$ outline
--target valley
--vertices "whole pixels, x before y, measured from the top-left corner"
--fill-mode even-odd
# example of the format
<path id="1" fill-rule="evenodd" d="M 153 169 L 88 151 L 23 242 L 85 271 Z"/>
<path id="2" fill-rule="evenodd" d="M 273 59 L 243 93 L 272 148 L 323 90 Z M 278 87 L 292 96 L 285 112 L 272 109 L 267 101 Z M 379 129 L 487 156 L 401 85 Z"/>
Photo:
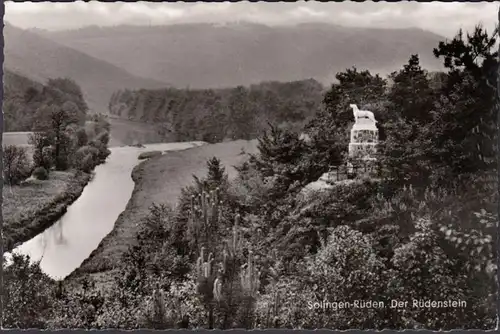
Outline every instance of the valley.
<path id="1" fill-rule="evenodd" d="M 308 23 L 273 25 L 242 21 L 224 24 L 197 23 L 91 26 L 70 30 L 21 29 L 9 23 L 5 23 L 3 170 L 3 261 L 2 328 L 73 329 L 289 329 L 416 329 L 449 330 L 458 328 L 488 330 L 496 326 L 498 193 L 497 139 L 497 106 L 492 98 L 500 64 L 494 38 L 479 25 L 470 34 L 458 34 L 451 40 L 419 28 L 344 27 L 312 20 Z M 77 2 L 79 7 L 61 5 L 52 9 L 69 14 L 56 20 L 97 19 L 103 12 L 111 22 L 124 14 L 182 17 L 208 9 L 224 11 L 230 7 L 174 7 L 158 4 L 158 12 L 145 3 L 135 6 Z M 401 308 L 319 310 L 331 296 L 343 301 L 401 301 Z M 404 300 L 461 300 L 458 308 L 405 308 Z M 405 12 L 382 9 L 366 16 L 376 22 L 389 12 L 402 19 Z M 321 15 L 306 3 L 289 15 Z M 30 8 L 48 8 L 45 3 Z"/>

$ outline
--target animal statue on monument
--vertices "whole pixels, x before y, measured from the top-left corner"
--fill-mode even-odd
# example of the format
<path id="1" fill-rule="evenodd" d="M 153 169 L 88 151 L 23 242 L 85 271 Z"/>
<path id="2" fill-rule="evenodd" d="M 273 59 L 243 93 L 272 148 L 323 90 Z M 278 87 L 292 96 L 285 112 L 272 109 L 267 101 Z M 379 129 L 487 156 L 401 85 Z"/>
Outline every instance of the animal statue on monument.
<path id="1" fill-rule="evenodd" d="M 359 118 L 365 118 L 369 119 L 373 122 L 376 123 L 377 121 L 374 116 L 373 112 L 366 110 L 359 110 L 356 104 L 350 104 L 350 106 L 353 110 L 354 118 L 356 122 Z"/>

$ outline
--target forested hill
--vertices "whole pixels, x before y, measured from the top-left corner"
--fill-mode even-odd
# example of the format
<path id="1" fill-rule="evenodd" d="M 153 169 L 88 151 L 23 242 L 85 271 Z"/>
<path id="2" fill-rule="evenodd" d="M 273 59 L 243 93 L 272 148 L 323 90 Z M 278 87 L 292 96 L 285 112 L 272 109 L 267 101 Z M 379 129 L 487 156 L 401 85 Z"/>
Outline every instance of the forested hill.
<path id="1" fill-rule="evenodd" d="M 119 89 L 129 88 L 133 89 L 146 88 L 157 88 L 166 87 L 165 83 L 143 78 L 130 74 L 125 70 L 107 62 L 55 42 L 36 33 L 18 28 L 6 23 L 4 27 L 5 46 L 4 51 L 5 58 L 4 67 L 31 79 L 43 83 L 52 78 L 70 78 L 80 86 L 90 110 L 101 113 L 105 112 L 107 104 L 112 93 Z"/>
<path id="2" fill-rule="evenodd" d="M 25 77 L 8 69 L 4 69 L 3 81 L 4 85 L 3 107 L 4 119 L 4 127 L 3 131 L 32 131 L 39 122 L 46 119 L 50 113 L 50 108 L 57 106 L 73 110 L 80 120 L 84 120 L 88 107 L 82 95 L 80 88 L 72 80 L 60 78 L 48 80 L 46 84 L 42 84 Z"/>
<path id="3" fill-rule="evenodd" d="M 109 105 L 109 110 L 112 115 L 149 123 L 160 124 L 162 134 L 171 140 L 202 140 L 210 142 L 217 142 L 228 139 L 248 139 L 257 137 L 268 126 L 268 122 L 292 128 L 298 128 L 315 113 L 321 104 L 324 88 L 319 82 L 311 79 L 286 83 L 274 82 L 267 82 L 247 87 L 240 86 L 226 89 L 210 89 L 198 90 L 169 88 L 160 90 L 121 90 L 114 93 L 111 98 Z"/>
<path id="4" fill-rule="evenodd" d="M 41 91 L 44 85 L 4 68 L 3 81 L 4 89 L 3 102 L 4 124 L 4 131 L 31 131 L 33 123 L 34 110 L 30 110 L 27 100 L 26 92 L 33 89 Z"/>
<path id="5" fill-rule="evenodd" d="M 120 67 L 136 75 L 169 83 L 178 88 L 221 88 L 252 84 L 273 80 L 284 82 L 313 78 L 327 85 L 334 79 L 336 73 L 352 66 L 369 69 L 373 73 L 387 74 L 400 68 L 412 54 L 419 54 L 422 66 L 429 70 L 440 70 L 443 64 L 436 60 L 431 51 L 444 37 L 419 29 L 383 29 L 348 27 L 330 24 L 313 23 L 285 26 L 270 26 L 243 22 L 222 25 L 208 24 L 180 24 L 161 26 L 139 26 L 89 27 L 68 31 L 39 32 L 50 39 Z"/>

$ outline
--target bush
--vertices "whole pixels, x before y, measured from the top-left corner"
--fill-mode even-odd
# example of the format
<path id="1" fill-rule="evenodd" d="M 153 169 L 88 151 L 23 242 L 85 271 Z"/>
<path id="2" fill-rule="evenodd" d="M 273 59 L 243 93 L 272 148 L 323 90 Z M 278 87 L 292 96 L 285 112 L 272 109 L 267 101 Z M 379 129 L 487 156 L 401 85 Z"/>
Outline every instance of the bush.
<path id="1" fill-rule="evenodd" d="M 74 165 L 77 169 L 88 173 L 98 164 L 100 152 L 98 148 L 90 146 L 83 146 L 76 151 L 74 157 Z"/>
<path id="2" fill-rule="evenodd" d="M 10 145 L 3 148 L 3 173 L 4 179 L 7 184 L 17 184 L 21 181 L 27 178 L 30 174 L 30 170 L 31 168 L 25 148 L 12 145 Z"/>
<path id="3" fill-rule="evenodd" d="M 80 128 L 76 133 L 77 142 L 77 146 L 80 147 L 87 145 L 88 141 L 88 136 L 85 130 L 85 128 Z"/>
<path id="4" fill-rule="evenodd" d="M 107 148 L 102 149 L 104 150 L 100 150 L 100 157 L 103 161 L 104 160 L 111 154 L 111 150 Z"/>
<path id="5" fill-rule="evenodd" d="M 90 142 L 89 141 L 89 146 L 94 148 L 98 150 L 97 153 L 96 157 L 98 162 L 104 162 L 107 157 L 111 152 L 107 147 L 105 143 L 102 142 L 98 139 L 97 139 Z"/>
<path id="6" fill-rule="evenodd" d="M 51 316 L 52 305 L 54 300 L 53 297 L 54 285 L 52 280 L 41 270 L 38 263 L 31 263 L 29 256 L 12 253 L 12 264 L 4 267 L 3 278 L 4 282 L 3 289 L 3 328 L 45 328 L 45 320 Z"/>
<path id="7" fill-rule="evenodd" d="M 142 160 L 162 155 L 162 152 L 160 151 L 151 151 L 147 152 L 142 152 L 138 157 L 138 159 Z"/>
<path id="8" fill-rule="evenodd" d="M 48 171 L 43 167 L 38 167 L 33 171 L 32 176 L 39 180 L 47 180 L 49 175 Z"/>
<path id="9" fill-rule="evenodd" d="M 54 165 L 54 157 L 53 159 L 54 152 L 54 148 L 49 146 L 45 147 L 43 147 L 42 151 L 42 155 L 43 165 L 40 165 L 40 166 L 45 168 L 48 170 L 50 170 Z"/>
<path id="10" fill-rule="evenodd" d="M 103 131 L 96 136 L 96 140 L 100 141 L 102 144 L 107 145 L 108 145 L 110 138 L 109 132 L 105 131 Z"/>
<path id="11" fill-rule="evenodd" d="M 80 169 L 81 170 L 87 173 L 91 172 L 92 170 L 96 165 L 95 157 L 91 154 L 87 154 L 82 160 L 79 167 Z"/>

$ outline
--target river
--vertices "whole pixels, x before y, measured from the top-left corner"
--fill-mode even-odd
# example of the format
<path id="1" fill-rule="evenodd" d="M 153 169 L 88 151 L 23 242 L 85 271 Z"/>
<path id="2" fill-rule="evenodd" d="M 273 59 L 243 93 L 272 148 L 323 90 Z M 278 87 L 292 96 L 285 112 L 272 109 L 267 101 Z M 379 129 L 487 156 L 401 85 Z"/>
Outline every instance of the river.
<path id="1" fill-rule="evenodd" d="M 103 238 L 111 231 L 117 218 L 125 208 L 134 188 L 134 183 L 131 177 L 132 170 L 139 163 L 138 156 L 141 152 L 157 150 L 163 151 L 180 150 L 202 145 L 202 142 L 187 142 L 185 143 L 147 144 L 144 148 L 132 147 L 119 147 L 109 148 L 112 152 L 105 163 L 96 167 L 94 177 L 85 188 L 81 195 L 68 209 L 61 219 L 42 233 L 14 249 L 13 252 L 29 255 L 33 261 L 40 261 L 40 266 L 43 271 L 54 279 L 62 279 L 68 275 L 82 263 L 98 245 Z"/>

